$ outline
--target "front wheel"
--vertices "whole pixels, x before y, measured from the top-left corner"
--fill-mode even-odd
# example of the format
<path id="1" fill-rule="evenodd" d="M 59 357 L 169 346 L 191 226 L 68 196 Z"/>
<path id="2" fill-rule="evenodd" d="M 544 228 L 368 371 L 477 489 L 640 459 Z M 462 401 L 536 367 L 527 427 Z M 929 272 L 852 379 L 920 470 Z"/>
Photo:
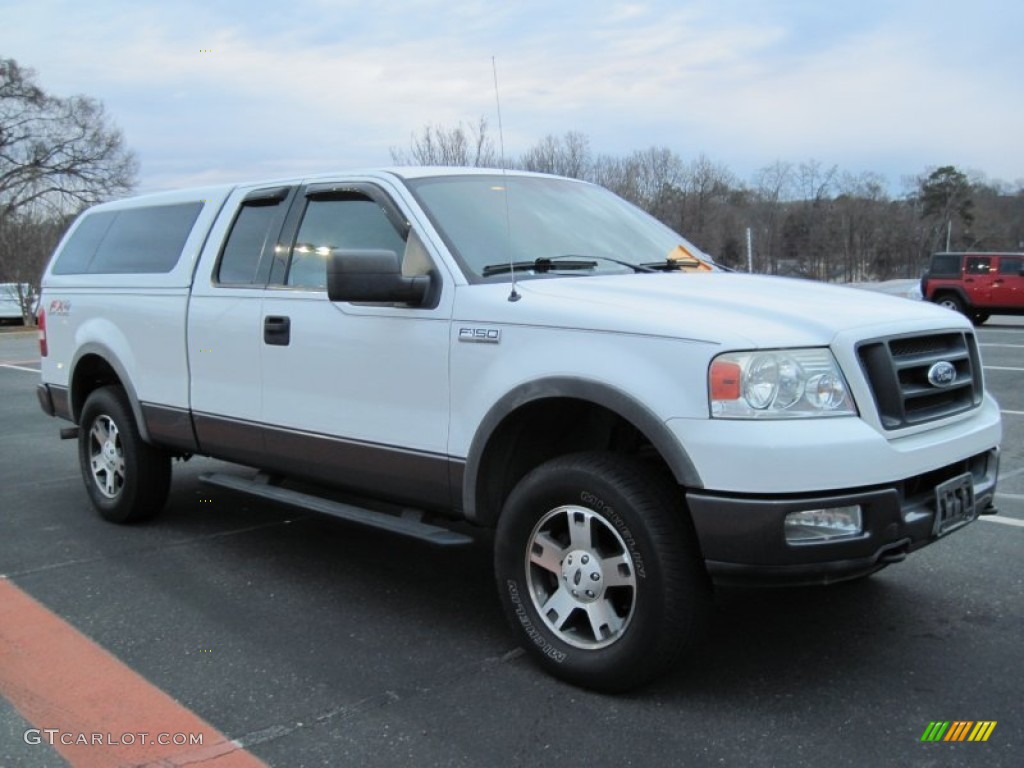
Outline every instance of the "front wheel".
<path id="1" fill-rule="evenodd" d="M 706 606 L 709 582 L 700 561 L 693 531 L 680 500 L 682 494 L 673 483 L 638 460 L 613 454 L 583 453 L 554 459 L 526 474 L 507 499 L 497 529 L 495 558 L 496 576 L 506 615 L 523 644 L 549 673 L 574 684 L 603 691 L 621 691 L 644 684 L 669 667 L 693 637 Z"/>
<path id="2" fill-rule="evenodd" d="M 104 519 L 117 523 L 129 523 L 152 517 L 164 506 L 168 495 L 171 473 L 170 456 L 142 441 L 124 389 L 114 386 L 106 386 L 95 390 L 88 397 L 82 409 L 78 443 L 80 466 L 87 491 L 94 506 Z"/>

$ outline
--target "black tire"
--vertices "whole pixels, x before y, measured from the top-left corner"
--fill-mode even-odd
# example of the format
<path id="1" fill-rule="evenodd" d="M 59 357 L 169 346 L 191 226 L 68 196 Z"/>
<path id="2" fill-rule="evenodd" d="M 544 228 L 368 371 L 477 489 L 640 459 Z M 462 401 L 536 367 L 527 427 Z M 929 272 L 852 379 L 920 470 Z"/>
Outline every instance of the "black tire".
<path id="1" fill-rule="evenodd" d="M 958 312 L 962 314 L 966 314 L 966 308 L 965 303 L 956 294 L 946 293 L 939 296 L 935 299 L 935 303 L 948 309 Z"/>
<path id="2" fill-rule="evenodd" d="M 495 568 L 499 591 L 508 620 L 524 646 L 547 672 L 575 685 L 613 693 L 641 686 L 669 668 L 698 632 L 708 605 L 709 583 L 678 486 L 637 459 L 605 453 L 581 453 L 553 459 L 530 472 L 517 484 L 505 503 L 496 533 Z"/>
<path id="3" fill-rule="evenodd" d="M 142 441 L 126 394 L 121 387 L 106 386 L 95 390 L 88 396 L 81 414 L 78 444 L 80 465 L 87 492 L 95 508 L 105 520 L 116 523 L 129 523 L 151 518 L 162 509 L 168 496 L 171 474 L 170 455 Z"/>
<path id="4" fill-rule="evenodd" d="M 983 325 L 990 317 L 990 315 L 985 313 L 974 313 L 971 318 L 973 324 L 977 326 Z"/>

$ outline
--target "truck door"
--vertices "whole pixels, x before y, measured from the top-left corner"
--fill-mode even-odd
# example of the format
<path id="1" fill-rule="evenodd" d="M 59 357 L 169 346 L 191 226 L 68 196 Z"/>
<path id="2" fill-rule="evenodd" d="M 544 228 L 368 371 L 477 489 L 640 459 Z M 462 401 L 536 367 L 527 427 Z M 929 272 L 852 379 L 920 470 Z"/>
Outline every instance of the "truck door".
<path id="1" fill-rule="evenodd" d="M 992 287 L 992 305 L 996 307 L 1019 310 L 1024 309 L 1024 275 L 1022 271 L 1024 267 L 1024 257 L 1018 256 L 1001 255 L 997 257 L 998 265 Z"/>
<path id="2" fill-rule="evenodd" d="M 375 184 L 315 184 L 301 190 L 284 232 L 263 304 L 264 339 L 262 348 L 263 396 L 262 421 L 271 427 L 265 434 L 278 465 L 289 471 L 417 504 L 447 506 L 450 501 L 446 451 L 449 413 L 448 360 L 452 289 L 442 290 L 436 306 L 425 308 L 396 304 L 331 303 L 326 295 L 326 257 L 332 249 L 385 249 L 404 257 L 403 271 L 437 269 L 421 239 L 386 193 Z"/>
<path id="3" fill-rule="evenodd" d="M 995 267 L 992 256 L 969 256 L 965 258 L 964 277 L 964 285 L 970 304 L 976 308 L 987 308 L 993 306 L 993 288 L 996 278 Z"/>
<path id="4" fill-rule="evenodd" d="M 261 332 L 263 298 L 274 255 L 273 251 L 296 187 L 238 190 L 226 201 L 224 210 L 236 212 L 213 227 L 194 279 L 187 324 L 191 406 L 197 437 L 205 453 L 262 467 L 265 456 L 262 433 L 257 424 L 262 416 L 261 360 L 264 347 Z"/>

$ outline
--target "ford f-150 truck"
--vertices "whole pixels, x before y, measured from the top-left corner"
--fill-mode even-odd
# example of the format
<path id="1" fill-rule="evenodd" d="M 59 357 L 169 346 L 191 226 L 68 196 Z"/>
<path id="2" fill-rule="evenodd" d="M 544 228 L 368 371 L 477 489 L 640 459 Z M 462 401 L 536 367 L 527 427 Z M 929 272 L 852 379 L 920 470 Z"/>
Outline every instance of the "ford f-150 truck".
<path id="1" fill-rule="evenodd" d="M 714 583 L 820 584 L 864 577 L 994 510 L 1001 431 L 999 408 L 985 389 L 978 345 L 969 320 L 942 307 L 805 281 L 730 273 L 667 227 L 597 185 L 549 176 L 474 169 L 398 168 L 168 192 L 98 205 L 82 214 L 64 237 L 44 274 L 40 318 L 42 410 L 73 423 L 60 431 L 78 440 L 80 467 L 91 502 L 108 521 L 128 522 L 152 516 L 166 504 L 173 460 L 202 454 L 253 468 L 253 476 L 221 471 L 203 476 L 206 482 L 449 547 L 473 541 L 461 521 L 494 529 L 497 589 L 517 638 L 549 672 L 574 683 L 613 692 L 649 681 L 687 648 Z"/>

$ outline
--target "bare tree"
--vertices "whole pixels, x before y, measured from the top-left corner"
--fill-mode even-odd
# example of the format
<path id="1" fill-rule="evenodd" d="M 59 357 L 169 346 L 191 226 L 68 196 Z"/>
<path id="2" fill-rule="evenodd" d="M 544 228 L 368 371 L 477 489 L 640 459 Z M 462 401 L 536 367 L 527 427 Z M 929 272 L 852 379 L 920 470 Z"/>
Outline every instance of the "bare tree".
<path id="1" fill-rule="evenodd" d="M 671 226 L 678 227 L 677 215 L 680 186 L 684 172 L 684 164 L 680 157 L 670 149 L 663 147 L 651 147 L 645 150 L 638 150 L 623 159 L 606 156 L 597 157 L 591 179 L 606 187 Z"/>
<path id="2" fill-rule="evenodd" d="M 1011 185 L 1005 182 L 994 181 L 975 183 L 973 195 L 974 221 L 969 233 L 969 239 L 966 244 L 972 249 L 985 250 L 1003 250 L 1024 251 L 1024 189 L 1017 190 Z"/>
<path id="3" fill-rule="evenodd" d="M 521 167 L 526 170 L 554 174 L 581 179 L 589 179 L 593 170 L 593 161 L 590 150 L 589 138 L 581 132 L 570 131 L 559 137 L 550 134 L 524 153 L 520 161 Z"/>
<path id="4" fill-rule="evenodd" d="M 757 223 L 754 242 L 755 246 L 756 270 L 771 273 L 777 272 L 779 255 L 776 249 L 779 238 L 784 203 L 791 197 L 793 186 L 793 169 L 791 164 L 780 160 L 769 166 L 760 169 L 755 176 L 754 184 L 758 200 L 755 216 Z"/>
<path id="5" fill-rule="evenodd" d="M 831 258 L 837 240 L 832 193 L 838 173 L 838 167 L 824 168 L 820 162 L 812 159 L 798 165 L 793 177 L 794 201 L 787 206 L 788 214 L 783 225 L 783 239 L 781 248 L 791 270 L 806 277 L 829 280 L 835 277 Z"/>
<path id="6" fill-rule="evenodd" d="M 100 102 L 84 96 L 61 98 L 48 95 L 36 84 L 33 70 L 21 68 L 13 59 L 0 59 L 0 218 L 31 206 L 61 214 L 131 190 L 135 183 L 138 166 L 136 155 L 125 147 L 122 132 L 110 123 Z"/>
<path id="7" fill-rule="evenodd" d="M 708 250 L 719 250 L 715 243 L 721 241 L 720 233 L 713 231 L 724 206 L 730 205 L 731 191 L 737 187 L 735 179 L 725 166 L 714 162 L 702 153 L 688 164 L 684 172 L 683 188 L 684 192 L 683 205 L 680 215 L 680 229 L 689 237 Z"/>
<path id="8" fill-rule="evenodd" d="M 466 127 L 460 122 L 457 126 L 425 125 L 418 134 L 412 134 L 409 149 L 391 148 L 390 153 L 393 162 L 398 165 L 497 167 L 499 161 L 493 142 L 487 132 L 488 126 L 486 118 L 481 116 L 475 126 Z"/>
<path id="9" fill-rule="evenodd" d="M 8 297 L 17 300 L 26 324 L 34 324 L 34 311 L 39 292 L 39 279 L 52 252 L 63 233 L 73 220 L 73 216 L 32 216 L 20 213 L 6 217 L 0 225 L 0 268 Z"/>
<path id="10" fill-rule="evenodd" d="M 135 154 L 126 148 L 121 131 L 110 123 L 100 102 L 84 96 L 57 97 L 46 94 L 36 82 L 34 71 L 20 67 L 14 59 L 0 59 L 0 282 L 29 283 L 32 293 L 37 290 L 41 266 L 65 225 L 65 216 L 89 205 L 133 189 L 138 166 Z M 23 311 L 28 319 L 29 296 L 23 296 Z"/>
<path id="11" fill-rule="evenodd" d="M 837 195 L 834 202 L 836 224 L 832 246 L 842 265 L 845 281 L 861 281 L 873 278 L 877 271 L 875 255 L 890 247 L 888 240 L 897 232 L 890 226 L 885 226 L 885 220 L 890 203 L 885 187 L 885 180 L 877 174 L 865 173 L 858 175 L 843 173 L 836 181 Z"/>

